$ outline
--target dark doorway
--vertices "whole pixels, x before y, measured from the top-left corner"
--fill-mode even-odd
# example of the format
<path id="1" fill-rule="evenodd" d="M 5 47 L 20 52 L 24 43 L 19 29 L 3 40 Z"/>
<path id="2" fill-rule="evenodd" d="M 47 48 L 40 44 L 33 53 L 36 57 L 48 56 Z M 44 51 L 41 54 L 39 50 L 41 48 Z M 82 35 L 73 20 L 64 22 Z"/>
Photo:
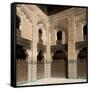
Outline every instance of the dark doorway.
<path id="1" fill-rule="evenodd" d="M 25 60 L 27 57 L 28 56 L 25 49 L 24 50 L 23 46 L 19 45 L 16 45 L 16 59 Z"/>
<path id="2" fill-rule="evenodd" d="M 39 29 L 39 44 L 42 45 L 43 45 L 42 35 L 42 31 L 43 30 Z"/>
<path id="3" fill-rule="evenodd" d="M 37 79 L 45 78 L 44 77 L 44 57 L 43 50 L 40 49 L 38 52 L 37 59 Z"/>
<path id="4" fill-rule="evenodd" d="M 16 45 L 16 82 L 17 84 L 21 84 L 27 82 L 28 78 L 27 76 L 28 74 L 28 67 L 27 56 L 28 56 L 25 49 L 24 50 L 23 46 L 20 45 Z"/>
<path id="5" fill-rule="evenodd" d="M 57 50 L 54 54 L 52 58 L 53 60 L 51 67 L 51 73 L 52 77 L 61 78 L 66 78 L 67 76 L 67 56 L 63 50 Z"/>
<path id="6" fill-rule="evenodd" d="M 62 40 L 62 33 L 63 32 L 59 31 L 57 33 L 57 40 Z"/>
<path id="7" fill-rule="evenodd" d="M 87 41 L 88 37 L 87 25 L 85 25 L 83 29 L 84 40 Z"/>
<path id="8" fill-rule="evenodd" d="M 57 33 L 57 39 L 56 43 L 59 47 L 62 43 L 62 33 L 63 32 L 59 31 Z"/>

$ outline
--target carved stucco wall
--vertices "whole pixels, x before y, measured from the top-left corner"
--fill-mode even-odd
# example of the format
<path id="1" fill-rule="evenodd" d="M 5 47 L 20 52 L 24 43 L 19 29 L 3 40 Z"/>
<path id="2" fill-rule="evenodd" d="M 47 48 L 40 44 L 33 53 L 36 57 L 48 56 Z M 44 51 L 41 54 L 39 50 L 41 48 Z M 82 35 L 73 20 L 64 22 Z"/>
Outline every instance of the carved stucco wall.
<path id="1" fill-rule="evenodd" d="M 67 34 L 68 32 L 68 23 L 66 19 L 68 19 L 71 15 L 75 16 L 75 23 L 76 23 L 75 27 L 76 31 L 75 29 L 76 33 L 76 37 L 75 35 L 76 39 L 75 38 L 76 43 L 78 41 L 83 41 L 83 27 L 86 23 L 86 9 L 84 8 L 71 8 L 71 9 L 63 11 L 63 12 L 58 13 L 54 15 L 51 15 L 49 18 L 51 29 L 52 30 L 56 29 L 56 27 L 58 31 L 59 30 L 61 29 L 65 31 L 65 29 Z M 56 41 L 52 41 L 50 42 L 54 42 Z M 55 39 L 50 39 L 53 40 Z M 52 36 L 54 35 L 52 32 L 53 35 Z M 52 38 L 54 37 L 50 37 Z M 66 38 L 68 38 L 67 36 Z"/>
<path id="2" fill-rule="evenodd" d="M 58 30 L 63 31 L 64 31 L 64 34 L 66 34 L 62 36 L 66 37 L 62 39 L 62 42 L 67 43 L 68 43 L 68 19 L 71 18 L 69 17 L 73 15 L 75 19 L 75 28 L 74 26 L 75 30 L 75 42 L 79 42 L 84 40 L 83 37 L 83 29 L 84 25 L 88 24 L 87 23 L 87 22 L 86 18 L 87 20 L 86 15 L 86 8 L 73 8 L 66 10 L 56 14 L 50 16 L 49 19 L 50 23 L 51 37 L 51 45 L 56 45 L 56 34 Z M 80 49 L 76 50 L 76 55 L 75 53 L 76 56 L 74 57 L 77 57 L 78 53 L 80 50 L 78 50 Z M 71 37 L 72 39 L 72 36 Z"/>
<path id="3" fill-rule="evenodd" d="M 32 24 L 30 20 L 32 20 L 28 18 L 31 18 L 27 15 L 26 8 L 21 6 L 19 8 L 18 5 L 16 9 L 17 13 L 16 12 L 17 16 L 21 17 L 20 18 L 21 23 L 20 23 L 21 37 L 31 40 L 32 40 Z M 28 17 L 27 18 L 27 16 L 28 16 Z"/>
<path id="4" fill-rule="evenodd" d="M 62 44 L 66 44 L 67 42 L 67 37 L 68 39 L 67 34 L 67 20 L 65 19 L 61 19 L 63 20 L 59 20 L 55 22 L 53 22 L 50 24 L 51 36 L 51 45 L 56 45 L 57 36 L 57 32 L 60 31 L 62 32 Z"/>
<path id="5" fill-rule="evenodd" d="M 76 42 L 83 41 L 84 40 L 83 35 L 83 28 L 86 24 L 87 23 L 86 20 L 86 13 L 82 13 L 82 14 L 76 16 L 75 18 L 76 26 L 75 25 L 76 29 Z"/>
<path id="6" fill-rule="evenodd" d="M 23 5 L 17 5 L 17 15 L 20 17 L 21 21 L 20 25 L 21 35 L 22 37 L 28 39 L 32 40 L 33 34 L 33 32 L 36 30 L 32 27 L 35 27 L 36 25 L 37 29 L 37 38 L 36 42 L 38 43 L 38 30 L 41 29 L 42 31 L 43 36 L 42 34 L 43 44 L 46 45 L 47 43 L 47 38 L 48 34 L 47 34 L 49 31 L 49 37 L 51 46 L 52 45 L 56 45 L 57 36 L 57 32 L 60 31 L 62 31 L 62 42 L 63 44 L 68 43 L 68 18 L 73 15 L 75 18 L 75 42 L 83 41 L 83 27 L 86 23 L 86 9 L 84 8 L 72 8 L 61 12 L 50 16 L 49 17 L 41 10 L 35 5 L 25 5 L 21 4 Z M 76 53 L 78 52 L 77 50 Z M 76 55 L 77 57 L 77 54 Z"/>
<path id="7" fill-rule="evenodd" d="M 33 35 L 32 37 L 33 34 L 31 33 L 35 31 L 34 30 L 36 29 L 32 28 L 36 26 L 38 31 L 39 28 L 40 29 L 42 29 L 43 33 L 43 37 L 42 37 L 44 41 L 44 44 L 46 44 L 46 38 L 45 40 L 46 36 L 46 30 L 48 29 L 47 25 L 48 27 L 48 16 L 47 16 L 35 5 L 25 5 L 21 4 L 21 5 L 18 4 L 16 9 L 17 13 L 17 14 L 20 18 L 21 22 L 20 25 L 21 35 L 22 37 L 27 39 L 32 40 Z M 38 42 L 38 37 L 37 40 Z"/>

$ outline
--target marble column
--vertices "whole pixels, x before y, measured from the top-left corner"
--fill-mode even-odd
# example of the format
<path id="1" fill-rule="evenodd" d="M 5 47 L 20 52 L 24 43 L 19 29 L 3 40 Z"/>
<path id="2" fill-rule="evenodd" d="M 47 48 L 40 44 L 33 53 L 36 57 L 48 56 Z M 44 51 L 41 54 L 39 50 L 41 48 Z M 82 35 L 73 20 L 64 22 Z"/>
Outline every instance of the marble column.
<path id="1" fill-rule="evenodd" d="M 75 79 L 73 78 L 77 78 L 77 61 L 75 55 L 75 17 L 71 15 L 72 16 L 68 17 L 68 78 Z"/>

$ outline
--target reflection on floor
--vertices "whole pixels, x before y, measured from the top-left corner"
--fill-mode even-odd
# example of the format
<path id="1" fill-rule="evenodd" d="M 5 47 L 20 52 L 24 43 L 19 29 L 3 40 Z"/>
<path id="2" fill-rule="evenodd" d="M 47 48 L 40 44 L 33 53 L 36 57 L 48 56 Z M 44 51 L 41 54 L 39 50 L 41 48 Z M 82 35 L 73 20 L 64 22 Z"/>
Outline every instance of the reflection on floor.
<path id="1" fill-rule="evenodd" d="M 59 78 L 43 78 L 45 79 L 40 79 L 32 82 L 28 82 L 23 84 L 17 85 L 20 86 L 33 85 L 37 85 L 50 84 L 54 84 L 65 83 L 69 83 L 82 82 L 86 82 L 88 80 L 84 79 L 73 79 Z"/>

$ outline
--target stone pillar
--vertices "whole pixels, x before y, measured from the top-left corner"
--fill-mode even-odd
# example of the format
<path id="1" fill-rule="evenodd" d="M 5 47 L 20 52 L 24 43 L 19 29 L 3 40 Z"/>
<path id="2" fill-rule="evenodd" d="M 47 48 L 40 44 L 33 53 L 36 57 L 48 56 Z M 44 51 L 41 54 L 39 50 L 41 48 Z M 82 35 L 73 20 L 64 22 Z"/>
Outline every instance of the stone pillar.
<path id="1" fill-rule="evenodd" d="M 32 37 L 32 63 L 31 61 L 32 67 L 32 74 L 31 72 L 32 76 L 31 81 L 33 81 L 37 80 L 37 39 L 38 37 L 37 26 L 34 22 L 33 24 L 33 28 Z"/>
<path id="2" fill-rule="evenodd" d="M 37 78 L 37 37 L 38 39 L 37 32 L 37 27 L 36 22 L 34 14 L 33 16 L 32 19 L 33 17 L 32 28 L 31 26 L 32 30 L 32 35 L 31 33 L 32 36 L 31 47 L 30 51 L 28 48 L 29 57 L 28 55 L 28 81 L 35 81 Z"/>
<path id="3" fill-rule="evenodd" d="M 32 81 L 32 47 L 31 44 L 33 43 L 31 41 L 30 48 L 27 49 L 28 57 L 27 59 L 28 59 L 28 73 L 27 73 L 28 82 L 31 82 Z M 31 30 L 33 27 L 32 27 L 32 23 L 31 22 L 28 22 L 28 23 L 31 23 Z M 30 37 L 30 41 L 32 36 Z M 23 19 L 25 18 L 25 15 Z M 28 27 L 28 30 L 29 30 L 29 27 Z M 22 33 L 23 36 L 23 33 Z M 32 35 L 32 34 L 29 34 Z M 22 30 L 23 31 L 23 30 Z M 31 33 L 32 33 L 32 32 Z"/>
<path id="4" fill-rule="evenodd" d="M 37 46 L 38 38 L 38 34 L 37 21 L 37 16 L 35 12 L 32 12 L 32 21 L 33 19 L 32 24 L 32 36 L 31 49 L 31 53 L 32 51 L 31 56 L 31 81 L 33 81 L 37 80 Z"/>
<path id="5" fill-rule="evenodd" d="M 50 78 L 51 76 L 51 62 L 47 61 L 46 63 L 45 61 L 45 78 Z"/>
<path id="6" fill-rule="evenodd" d="M 31 59 L 29 55 L 28 58 L 28 77 L 27 75 L 28 79 L 28 82 L 31 81 L 31 75 L 32 71 L 31 66 L 32 68 L 31 63 Z"/>
<path id="7" fill-rule="evenodd" d="M 69 18 L 68 16 L 68 78 L 73 78 L 71 79 L 77 78 L 77 61 L 75 55 L 75 17 L 74 16 L 70 16 Z"/>
<path id="8" fill-rule="evenodd" d="M 51 60 L 50 47 L 50 35 L 49 28 L 46 33 L 47 33 L 46 36 L 47 34 L 46 39 L 47 37 L 46 42 L 47 40 L 46 49 L 46 59 L 44 65 L 45 63 L 45 78 L 49 78 L 51 75 Z"/>

